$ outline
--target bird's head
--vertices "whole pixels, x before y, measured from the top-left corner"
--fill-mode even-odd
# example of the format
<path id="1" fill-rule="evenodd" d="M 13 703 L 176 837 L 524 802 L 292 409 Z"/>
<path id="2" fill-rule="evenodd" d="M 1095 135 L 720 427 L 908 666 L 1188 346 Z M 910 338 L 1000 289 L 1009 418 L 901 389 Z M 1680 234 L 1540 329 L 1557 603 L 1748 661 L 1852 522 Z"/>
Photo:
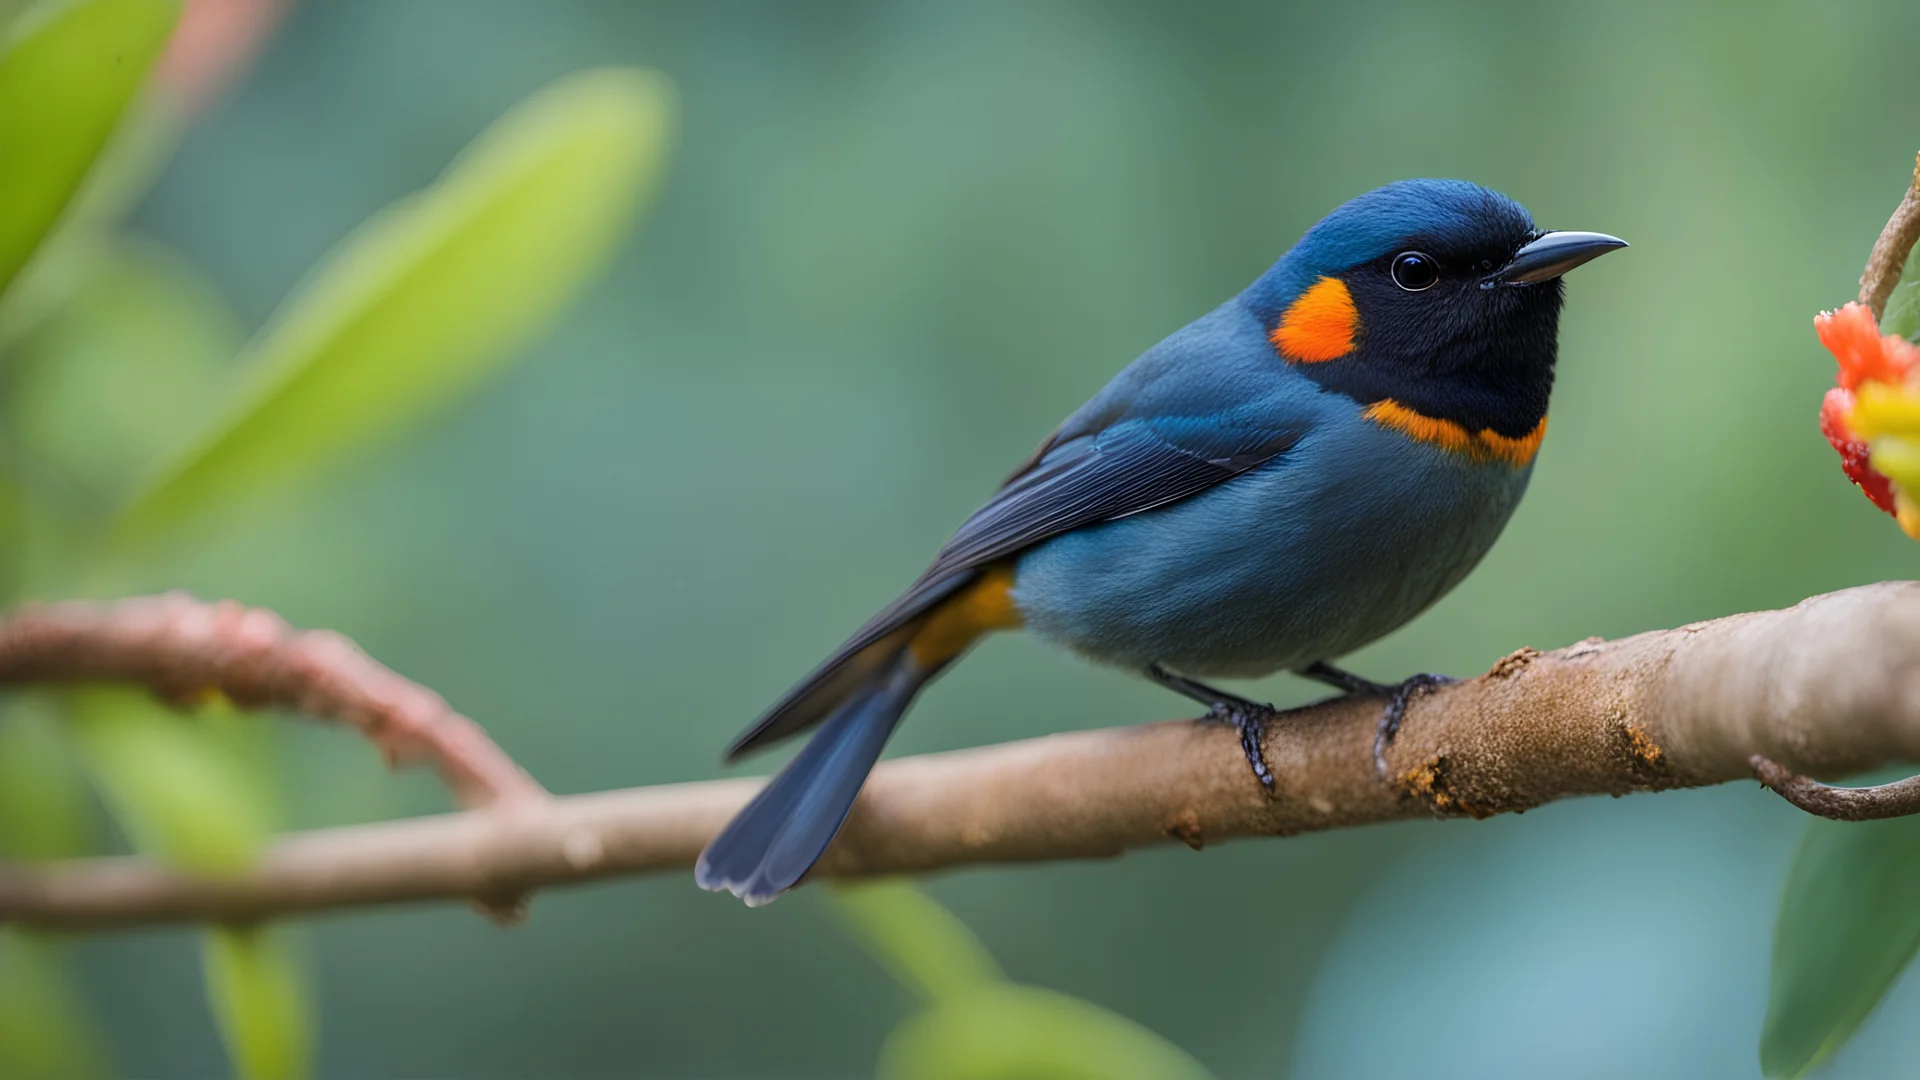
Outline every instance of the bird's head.
<path id="1" fill-rule="evenodd" d="M 1604 234 L 1540 231 L 1524 208 L 1503 194 L 1463 181 L 1410 179 L 1363 194 L 1330 213 L 1246 293 L 1246 301 L 1262 320 L 1278 357 L 1330 391 L 1347 395 L 1367 409 L 1369 417 L 1431 443 L 1520 466 L 1530 462 L 1543 430 L 1554 370 L 1563 273 L 1626 243 Z"/>

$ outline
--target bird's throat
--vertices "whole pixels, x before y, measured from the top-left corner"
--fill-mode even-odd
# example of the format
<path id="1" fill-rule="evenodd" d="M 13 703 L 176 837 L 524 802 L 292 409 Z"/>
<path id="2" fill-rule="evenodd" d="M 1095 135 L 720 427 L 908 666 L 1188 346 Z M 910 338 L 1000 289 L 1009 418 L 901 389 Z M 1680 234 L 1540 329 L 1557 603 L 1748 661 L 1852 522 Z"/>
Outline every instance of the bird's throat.
<path id="1" fill-rule="evenodd" d="M 1454 421 L 1427 416 L 1389 398 L 1368 406 L 1363 414 L 1364 418 L 1408 437 L 1478 461 L 1503 463 L 1515 469 L 1524 468 L 1532 462 L 1545 435 L 1548 419 L 1543 415 L 1531 431 L 1520 437 L 1504 436 L 1488 427 L 1473 431 Z"/>

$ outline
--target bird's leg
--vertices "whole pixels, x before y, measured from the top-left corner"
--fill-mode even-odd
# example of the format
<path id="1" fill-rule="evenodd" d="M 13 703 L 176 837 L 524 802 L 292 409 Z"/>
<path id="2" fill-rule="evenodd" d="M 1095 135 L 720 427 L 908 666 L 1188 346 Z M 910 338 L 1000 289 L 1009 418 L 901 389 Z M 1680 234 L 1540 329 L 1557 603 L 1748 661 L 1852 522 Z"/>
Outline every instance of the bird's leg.
<path id="1" fill-rule="evenodd" d="M 1435 687 L 1455 682 L 1451 677 L 1428 673 L 1416 674 L 1396 684 L 1377 683 L 1321 661 L 1299 670 L 1297 674 L 1339 689 L 1347 696 L 1377 696 L 1387 698 L 1387 704 L 1377 724 L 1373 749 L 1375 772 L 1384 779 L 1389 772 L 1384 754 L 1397 735 L 1412 698 Z"/>
<path id="2" fill-rule="evenodd" d="M 1389 684 L 1378 683 L 1324 662 L 1320 661 L 1299 670 L 1297 675 L 1334 687 L 1349 696 L 1391 696 L 1396 688 Z"/>
<path id="3" fill-rule="evenodd" d="M 1173 673 L 1157 663 L 1149 665 L 1146 673 L 1153 681 L 1177 693 L 1208 706 L 1207 721 L 1233 724 L 1239 734 L 1242 750 L 1257 780 L 1271 793 L 1276 787 L 1275 777 L 1264 760 L 1263 741 L 1266 723 L 1277 713 L 1271 706 L 1254 702 Z"/>

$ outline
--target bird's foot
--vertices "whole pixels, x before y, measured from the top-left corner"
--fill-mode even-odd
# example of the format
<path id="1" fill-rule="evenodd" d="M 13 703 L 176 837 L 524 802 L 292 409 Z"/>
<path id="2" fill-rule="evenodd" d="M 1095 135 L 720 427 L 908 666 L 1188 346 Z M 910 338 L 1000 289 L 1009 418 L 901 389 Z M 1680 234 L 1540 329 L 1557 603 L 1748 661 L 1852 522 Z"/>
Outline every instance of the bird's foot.
<path id="1" fill-rule="evenodd" d="M 1149 678 L 1167 688 L 1208 706 L 1209 711 L 1202 721 L 1231 724 L 1239 734 L 1242 749 L 1255 777 L 1270 794 L 1277 789 L 1275 778 L 1264 759 L 1263 743 L 1266 724 L 1278 713 L 1273 707 L 1248 700 L 1174 673 L 1157 663 L 1149 666 L 1146 673 Z"/>
<path id="2" fill-rule="evenodd" d="M 1232 724 L 1238 733 L 1243 753 L 1255 777 L 1269 793 L 1276 791 L 1276 779 L 1265 761 L 1263 747 L 1266 724 L 1278 713 L 1272 707 L 1249 701 L 1236 699 L 1231 701 L 1216 701 L 1211 704 L 1205 722 Z"/>
<path id="3" fill-rule="evenodd" d="M 1373 758 L 1376 774 L 1383 780 L 1390 775 L 1385 755 L 1398 733 L 1410 702 L 1416 697 L 1434 688 L 1456 682 L 1451 676 L 1420 672 L 1389 688 L 1389 700 L 1377 724 L 1373 748 Z"/>
<path id="4" fill-rule="evenodd" d="M 1299 674 L 1342 690 L 1345 696 L 1369 696 L 1386 697 L 1387 704 L 1378 721 L 1373 746 L 1373 758 L 1376 774 L 1383 779 L 1390 775 L 1385 755 L 1400 730 L 1406 711 L 1414 698 L 1434 688 L 1456 682 L 1452 677 L 1428 673 L 1416 674 L 1396 684 L 1377 683 L 1323 662 L 1319 662 L 1300 670 Z"/>

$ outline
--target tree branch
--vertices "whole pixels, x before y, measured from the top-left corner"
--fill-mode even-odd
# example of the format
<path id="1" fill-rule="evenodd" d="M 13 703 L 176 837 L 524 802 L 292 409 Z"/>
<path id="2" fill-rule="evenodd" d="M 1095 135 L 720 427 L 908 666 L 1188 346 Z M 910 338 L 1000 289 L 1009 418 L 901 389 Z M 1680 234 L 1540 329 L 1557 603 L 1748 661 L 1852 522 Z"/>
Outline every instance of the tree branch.
<path id="1" fill-rule="evenodd" d="M 1876 322 L 1883 316 L 1886 303 L 1901 279 L 1909 254 L 1920 240 L 1920 155 L 1916 155 L 1915 169 L 1909 188 L 1876 241 L 1862 274 L 1857 301 L 1870 307 Z"/>
<path id="2" fill-rule="evenodd" d="M 1611 642 L 1594 639 L 1547 654 L 1522 648 L 1479 677 L 1417 698 L 1390 756 L 1391 782 L 1374 777 L 1370 748 L 1378 701 L 1336 701 L 1293 711 L 1269 729 L 1265 752 L 1280 781 L 1277 795 L 1262 792 L 1229 729 L 1184 721 L 1063 734 L 993 747 L 888 761 L 875 770 L 847 825 L 815 872 L 831 876 L 930 871 L 963 865 L 1104 857 L 1176 839 L 1194 848 L 1235 837 L 1281 835 L 1432 815 L 1484 817 L 1572 796 L 1704 785 L 1751 777 L 1755 754 L 1801 772 L 1834 777 L 1920 756 L 1920 583 L 1883 583 L 1814 598 L 1788 610 L 1741 615 Z M 219 880 L 186 876 L 134 857 L 0 869 L 0 920 L 51 928 L 94 929 L 186 921 L 243 921 L 375 904 L 522 895 L 548 885 L 689 867 L 704 844 L 757 789 L 757 780 L 721 780 L 578 796 L 287 837 L 244 875 Z M 0 628 L 0 678 L 47 677 L 12 657 Z M 62 677 L 161 672 L 153 665 L 87 666 Z"/>
<path id="3" fill-rule="evenodd" d="M 184 706 L 210 693 L 219 693 L 243 708 L 282 708 L 349 724 L 374 743 L 391 766 L 430 760 L 464 806 L 542 801 L 547 793 L 473 722 L 453 711 L 441 697 L 376 663 L 344 636 L 326 631 L 294 631 L 277 614 L 227 601 L 205 604 L 183 593 L 112 601 L 25 605 L 0 620 L 0 685 L 55 682 L 120 681 L 144 684 L 167 701 Z"/>
<path id="4" fill-rule="evenodd" d="M 325 631 L 296 632 L 277 615 L 229 601 L 206 605 L 181 592 L 98 603 L 80 601 L 19 607 L 0 623 L 0 684 L 122 680 L 145 684 L 165 700 L 183 706 L 215 692 L 246 708 L 278 707 L 349 724 L 371 741 L 392 767 L 424 760 L 432 763 L 463 806 L 525 807 L 546 801 L 548 794 L 472 721 L 452 710 L 442 697 L 375 662 L 342 635 Z M 474 905 L 495 922 L 510 923 L 525 917 L 525 895 L 507 892 L 473 895 Z"/>
<path id="5" fill-rule="evenodd" d="M 1920 776 L 1909 777 L 1897 782 L 1862 788 L 1853 788 L 1830 786 L 1797 774 L 1757 753 L 1750 760 L 1756 777 L 1765 785 L 1799 808 L 1809 813 L 1835 820 L 1852 821 L 1880 820 L 1920 813 Z"/>

